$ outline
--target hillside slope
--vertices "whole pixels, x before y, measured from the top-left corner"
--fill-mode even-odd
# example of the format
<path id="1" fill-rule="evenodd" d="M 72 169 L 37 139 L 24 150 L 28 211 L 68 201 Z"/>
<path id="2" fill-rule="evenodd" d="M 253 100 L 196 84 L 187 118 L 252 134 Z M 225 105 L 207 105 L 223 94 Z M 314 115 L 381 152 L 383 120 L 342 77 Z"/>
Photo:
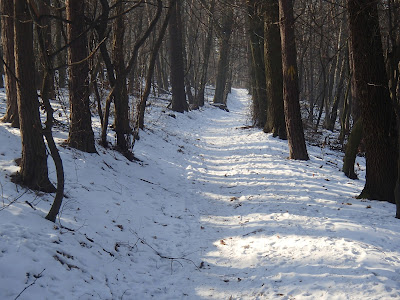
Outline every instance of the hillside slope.
<path id="1" fill-rule="evenodd" d="M 364 181 L 351 181 L 340 172 L 342 155 L 325 148 L 309 147 L 310 161 L 288 161 L 287 142 L 247 127 L 249 97 L 246 91 L 235 89 L 228 99 L 229 113 L 211 106 L 184 114 L 174 114 L 165 108 L 167 102 L 153 99 L 146 115 L 146 128 L 133 150 L 140 163 L 131 163 L 116 152 L 97 147 L 99 154 L 88 154 L 59 146 L 66 173 L 66 194 L 59 219 L 55 225 L 43 219 L 52 204 L 52 196 L 27 190 L 11 183 L 9 176 L 18 169 L 13 160 L 20 155 L 19 131 L 0 123 L 0 180 L 2 192 L 0 211 L 0 299 L 344 299 L 400 299 L 400 221 L 394 218 L 395 205 L 383 202 L 357 200 L 353 198 L 361 191 Z M 59 128 L 56 135 L 60 144 L 67 133 Z M 359 160 L 360 179 L 365 176 L 363 160 Z M 50 166 L 50 174 L 55 181 L 54 167 Z"/>

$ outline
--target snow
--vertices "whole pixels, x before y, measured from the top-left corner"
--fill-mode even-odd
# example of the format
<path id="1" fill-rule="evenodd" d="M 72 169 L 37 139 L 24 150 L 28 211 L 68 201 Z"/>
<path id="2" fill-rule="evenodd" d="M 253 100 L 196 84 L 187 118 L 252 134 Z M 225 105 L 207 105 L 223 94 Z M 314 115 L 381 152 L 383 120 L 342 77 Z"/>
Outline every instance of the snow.
<path id="1" fill-rule="evenodd" d="M 59 219 L 55 225 L 43 219 L 51 205 L 54 196 L 27 190 L 10 182 L 10 175 L 18 169 L 13 160 L 20 156 L 19 131 L 0 123 L 0 184 L 2 196 L 0 206 L 0 299 L 395 299 L 400 298 L 400 221 L 394 218 L 395 206 L 385 202 L 358 200 L 353 198 L 363 189 L 366 163 L 358 157 L 360 181 L 351 181 L 340 172 L 343 154 L 324 148 L 309 146 L 310 162 L 288 160 L 288 143 L 248 127 L 249 97 L 246 90 L 234 89 L 228 100 L 229 113 L 208 105 L 204 109 L 183 114 L 176 114 L 167 110 L 165 101 L 152 99 L 146 115 L 146 129 L 133 150 L 142 163 L 132 163 L 116 152 L 96 146 L 99 154 L 88 154 L 60 145 L 67 135 L 65 128 L 57 127 L 55 133 L 65 168 L 66 194 Z M 50 177 L 55 182 L 54 167 L 49 159 Z M 5 107 L 4 92 L 0 95 L 2 114 Z"/>

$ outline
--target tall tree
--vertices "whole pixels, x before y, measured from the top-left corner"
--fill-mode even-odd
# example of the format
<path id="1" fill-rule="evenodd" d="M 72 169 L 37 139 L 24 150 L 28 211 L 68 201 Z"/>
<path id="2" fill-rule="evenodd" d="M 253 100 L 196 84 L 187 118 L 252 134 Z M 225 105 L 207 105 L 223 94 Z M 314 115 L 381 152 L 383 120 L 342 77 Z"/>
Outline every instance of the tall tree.
<path id="1" fill-rule="evenodd" d="M 56 190 L 48 178 L 47 158 L 45 146 L 42 133 L 42 126 L 39 113 L 39 105 L 38 96 L 36 90 L 34 57 L 33 44 L 33 24 L 29 12 L 28 5 L 26 0 L 23 0 L 14 2 L 15 63 L 17 79 L 17 94 L 22 146 L 22 157 L 20 165 L 21 169 L 14 178 L 16 182 L 20 183 L 30 188 L 47 192 L 52 192 Z"/>
<path id="2" fill-rule="evenodd" d="M 203 61 L 201 71 L 199 87 L 197 94 L 196 105 L 200 107 L 204 106 L 205 98 L 205 88 L 207 81 L 207 77 L 209 65 L 210 56 L 212 48 L 213 39 L 214 33 L 214 13 L 216 0 L 211 0 L 211 2 L 208 10 L 209 10 L 208 26 L 206 38 L 204 46 Z"/>
<path id="3" fill-rule="evenodd" d="M 264 5 L 266 6 L 264 10 L 264 54 L 266 81 L 266 87 L 268 103 L 266 123 L 263 130 L 268 133 L 271 132 L 274 137 L 278 136 L 282 139 L 287 139 L 286 130 L 283 99 L 283 88 L 282 53 L 280 32 L 279 25 L 279 5 L 278 0 L 266 0 Z"/>
<path id="4" fill-rule="evenodd" d="M 111 9 L 107 0 L 100 0 L 102 11 L 96 29 L 100 43 L 99 48 L 106 68 L 111 90 L 106 102 L 104 117 L 102 124 L 101 143 L 106 148 L 108 144 L 107 139 L 107 128 L 111 102 L 114 98 L 114 103 L 116 108 L 115 112 L 116 124 L 115 124 L 117 135 L 117 149 L 131 161 L 134 157 L 128 148 L 128 144 L 124 136 L 131 131 L 129 127 L 128 102 L 126 87 L 126 80 L 128 76 L 137 63 L 139 50 L 147 40 L 154 29 L 161 15 L 162 9 L 162 0 L 157 0 L 157 10 L 147 29 L 138 38 L 133 47 L 127 66 L 124 63 L 124 45 L 123 41 L 125 26 L 123 19 L 126 13 L 140 6 L 143 2 L 143 0 L 137 2 L 127 9 L 123 10 L 125 2 L 117 0 L 117 15 L 114 24 L 114 44 L 113 54 L 114 64 L 107 48 L 107 44 L 103 42 L 107 37 L 107 31 L 110 9 Z"/>
<path id="5" fill-rule="evenodd" d="M 56 10 L 57 14 L 57 19 L 54 20 L 54 44 L 56 49 L 60 49 L 64 46 L 65 42 L 65 31 L 63 23 L 63 19 L 65 19 L 65 11 L 63 6 L 60 0 L 52 0 L 51 4 Z M 65 88 L 67 80 L 67 69 L 65 66 L 67 63 L 67 51 L 63 50 L 58 52 L 55 58 L 56 64 L 58 66 L 64 66 L 59 68 L 57 73 L 58 73 L 57 80 L 58 78 L 58 86 L 61 88 Z"/>
<path id="6" fill-rule="evenodd" d="M 70 111 L 70 124 L 68 144 L 72 147 L 87 152 L 92 153 L 96 152 L 94 141 L 94 136 L 91 124 L 91 114 L 89 104 L 89 70 L 87 56 L 88 56 L 86 35 L 85 30 L 85 0 L 66 0 L 66 10 L 68 23 L 67 26 L 67 35 L 70 45 L 68 49 L 69 79 Z"/>
<path id="7" fill-rule="evenodd" d="M 11 123 L 11 126 L 18 128 L 19 126 L 18 108 L 17 101 L 17 90 L 15 74 L 14 45 L 14 26 L 13 9 L 15 0 L 0 0 L 1 24 L 1 37 L 3 53 L 5 82 L 7 101 L 7 110 L 5 115 L 2 119 L 3 122 Z"/>
<path id="8" fill-rule="evenodd" d="M 145 88 L 142 96 L 140 100 L 137 104 L 137 112 L 134 136 L 134 142 L 139 136 L 139 129 L 144 129 L 144 115 L 145 111 L 146 103 L 151 91 L 151 84 L 154 72 L 156 60 L 164 38 L 169 22 L 174 7 L 170 5 L 164 20 L 162 24 L 153 48 L 150 59 L 147 73 L 146 78 Z M 178 0 L 171 0 L 176 1 Z"/>
<path id="9" fill-rule="evenodd" d="M 233 27 L 234 19 L 233 8 L 231 3 L 227 3 L 226 6 L 227 11 L 223 13 L 222 23 L 219 29 L 219 54 L 217 70 L 215 89 L 215 93 L 213 103 L 219 104 L 226 105 L 226 86 L 228 78 L 229 72 L 229 56 L 231 45 L 231 38 Z"/>
<path id="10" fill-rule="evenodd" d="M 253 108 L 253 119 L 257 126 L 263 128 L 267 121 L 267 102 L 266 83 L 264 57 L 264 24 L 263 7 L 265 6 L 264 1 L 256 0 L 247 0 L 247 7 L 249 19 L 249 35 L 250 39 L 251 61 L 252 62 L 251 66 L 254 78 L 253 86 L 254 85 L 252 98 L 254 103 Z"/>
<path id="11" fill-rule="evenodd" d="M 181 16 L 181 12 L 182 0 L 174 1 L 171 0 L 169 4 L 174 6 L 169 23 L 169 35 L 170 57 L 170 70 L 172 93 L 172 111 L 183 112 L 188 110 L 188 105 L 186 99 L 185 87 L 184 80 L 185 76 L 184 71 L 183 48 L 182 27 L 183 25 Z"/>
<path id="12" fill-rule="evenodd" d="M 116 12 L 117 16 L 114 22 L 113 58 L 115 74 L 114 97 L 114 108 L 115 116 L 114 127 L 117 138 L 117 147 L 119 151 L 129 158 L 131 157 L 125 135 L 130 133 L 131 129 L 129 125 L 129 105 L 127 89 L 127 74 L 125 71 L 124 46 L 125 24 L 125 16 L 124 12 L 125 8 L 124 1 L 120 0 L 116 0 Z"/>
<path id="13" fill-rule="evenodd" d="M 289 146 L 289 159 L 305 160 L 309 159 L 306 147 L 300 109 L 298 80 L 297 61 L 297 56 L 294 29 L 293 2 L 292 0 L 279 0 L 279 6 L 280 26 L 282 50 L 283 85 L 283 93 L 285 116 L 288 142 Z"/>
<path id="14" fill-rule="evenodd" d="M 43 35 L 42 39 L 44 43 L 45 51 L 46 52 L 40 51 L 39 52 L 41 56 L 47 55 L 47 58 L 41 58 L 41 61 L 44 61 L 46 59 L 50 60 L 50 65 L 52 65 L 52 57 L 48 55 L 52 52 L 52 34 L 54 31 L 52 28 L 52 24 L 50 16 L 50 7 L 51 5 L 50 0 L 37 1 L 38 5 L 35 13 L 39 13 L 41 17 L 39 22 L 42 28 L 38 28 L 39 34 Z M 54 99 L 55 97 L 54 77 L 54 73 L 52 70 L 51 74 L 47 74 L 46 76 L 42 76 L 48 81 L 46 84 L 47 85 L 50 99 Z M 42 68 L 47 68 L 42 62 Z M 30 4 L 34 4 L 31 1 Z M 42 71 L 45 72 L 45 70 Z"/>
<path id="15" fill-rule="evenodd" d="M 397 160 L 396 143 L 395 116 L 388 89 L 388 79 L 385 67 L 378 14 L 377 1 L 373 0 L 347 0 L 349 16 L 350 37 L 354 71 L 355 87 L 357 91 L 363 125 L 363 133 L 366 150 L 366 181 L 363 191 L 359 197 L 394 202 L 394 191 L 397 175 L 396 164 Z"/>

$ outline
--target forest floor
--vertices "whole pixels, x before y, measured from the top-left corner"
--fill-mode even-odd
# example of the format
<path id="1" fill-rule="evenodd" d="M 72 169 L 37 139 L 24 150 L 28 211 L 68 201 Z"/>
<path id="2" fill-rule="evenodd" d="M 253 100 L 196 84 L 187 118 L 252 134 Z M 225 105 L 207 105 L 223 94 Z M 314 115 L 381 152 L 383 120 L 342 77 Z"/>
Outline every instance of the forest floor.
<path id="1" fill-rule="evenodd" d="M 358 200 L 354 197 L 362 190 L 365 174 L 365 161 L 359 157 L 357 171 L 361 179 L 356 181 L 349 180 L 340 172 L 343 154 L 323 147 L 308 146 L 310 161 L 289 161 L 287 143 L 248 126 L 250 100 L 246 90 L 234 89 L 228 100 L 229 112 L 207 105 L 203 110 L 176 115 L 165 108 L 168 102 L 152 99 L 146 115 L 146 127 L 134 149 L 135 156 L 142 162 L 130 162 L 113 150 L 106 150 L 97 145 L 98 154 L 87 154 L 63 146 L 59 147 L 65 168 L 66 192 L 60 216 L 55 225 L 44 219 L 54 196 L 25 189 L 10 183 L 10 175 L 18 170 L 14 160 L 19 157 L 21 149 L 19 131 L 0 123 L 0 299 L 396 299 L 400 299 L 400 221 L 394 218 L 395 206 L 385 202 Z M 65 111 L 62 105 L 56 105 L 59 123 L 55 133 L 59 146 L 67 138 Z M 3 92 L 0 96 L 0 115 L 4 113 L 5 97 Z M 54 167 L 49 159 L 50 177 L 55 181 Z M 94 117 L 95 133 L 99 137 L 98 120 Z"/>

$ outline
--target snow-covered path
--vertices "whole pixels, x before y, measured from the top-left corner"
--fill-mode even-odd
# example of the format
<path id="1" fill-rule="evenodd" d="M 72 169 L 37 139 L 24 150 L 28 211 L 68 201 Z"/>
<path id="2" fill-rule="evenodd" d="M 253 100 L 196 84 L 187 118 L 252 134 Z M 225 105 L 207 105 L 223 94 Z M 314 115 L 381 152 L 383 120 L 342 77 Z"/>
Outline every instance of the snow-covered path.
<path id="1" fill-rule="evenodd" d="M 202 233 L 195 234 L 205 267 L 199 275 L 195 289 L 198 296 L 214 299 L 276 299 L 381 299 L 391 297 L 400 297 L 400 271 L 398 223 L 390 213 L 375 213 L 377 209 L 394 209 L 392 204 L 363 202 L 352 198 L 362 186 L 362 182 L 351 182 L 338 171 L 338 158 L 325 149 L 310 149 L 311 162 L 287 161 L 287 143 L 268 137 L 257 130 L 249 130 L 245 128 L 248 104 L 246 90 L 234 90 L 230 104 L 230 113 L 207 115 L 208 119 L 197 128 L 190 128 L 196 138 L 198 155 L 189 155 L 187 173 L 192 185 L 190 191 L 194 196 L 187 203 L 187 208 L 199 217 Z"/>
<path id="2" fill-rule="evenodd" d="M 247 127 L 249 97 L 246 90 L 234 89 L 228 100 L 229 113 L 208 105 L 204 110 L 175 115 L 163 109 L 165 102 L 153 101 L 146 118 L 147 126 L 135 148 L 135 155 L 144 161 L 140 164 L 130 163 L 114 152 L 99 149 L 99 155 L 88 155 L 69 149 L 61 148 L 67 179 L 65 200 L 60 223 L 55 227 L 42 218 L 51 204 L 51 196 L 37 195 L 30 190 L 10 206 L 0 211 L 0 299 L 14 299 L 23 290 L 19 299 L 393 299 L 400 298 L 400 222 L 394 218 L 394 204 L 357 200 L 353 197 L 362 189 L 363 181 L 350 181 L 340 173 L 341 155 L 326 149 L 309 146 L 310 162 L 288 161 L 287 142 Z M 14 199 L 22 193 L 8 182 L 7 176 L 17 167 L 9 167 L 20 148 L 16 131 L 1 126 L 1 162 L 3 201 Z M 364 177 L 363 164 L 360 160 L 360 177 Z M 33 205 L 34 211 L 25 201 Z"/>

